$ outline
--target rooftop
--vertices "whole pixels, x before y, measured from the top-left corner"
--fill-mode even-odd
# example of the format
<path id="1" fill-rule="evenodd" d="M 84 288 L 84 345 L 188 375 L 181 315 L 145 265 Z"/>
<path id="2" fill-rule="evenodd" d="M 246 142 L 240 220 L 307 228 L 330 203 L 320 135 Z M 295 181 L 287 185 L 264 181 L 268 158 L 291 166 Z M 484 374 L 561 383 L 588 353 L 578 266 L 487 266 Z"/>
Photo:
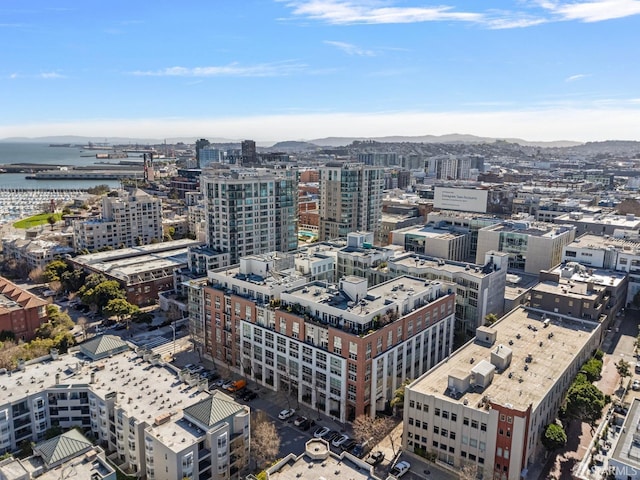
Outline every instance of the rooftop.
<path id="1" fill-rule="evenodd" d="M 496 338 L 492 346 L 476 341 L 468 343 L 451 356 L 410 385 L 412 390 L 426 395 L 472 405 L 480 405 L 486 396 L 494 403 L 505 405 L 509 404 L 515 409 L 526 410 L 531 403 L 534 409 L 555 384 L 557 379 L 574 359 L 575 353 L 580 351 L 588 342 L 598 327 L 595 323 L 585 321 L 561 319 L 548 320 L 546 328 L 539 313 L 534 313 L 522 307 L 518 307 L 486 330 L 495 334 Z M 492 381 L 483 389 L 471 387 L 465 392 L 452 397 L 449 387 L 449 377 L 461 378 L 468 377 L 472 369 L 483 360 L 492 360 L 492 352 L 500 351 L 500 346 L 510 349 L 512 353 L 510 364 L 502 372 L 496 371 Z"/>
<path id="2" fill-rule="evenodd" d="M 96 263 L 109 262 L 129 257 L 133 257 L 175 250 L 180 250 L 201 245 L 201 242 L 189 239 L 181 239 L 170 241 L 132 247 L 101 252 L 78 256 L 74 258 L 74 262 L 83 265 L 91 266 Z"/>
<path id="3" fill-rule="evenodd" d="M 556 223 L 560 223 L 564 221 L 571 222 L 577 222 L 591 224 L 602 224 L 613 225 L 625 228 L 633 229 L 637 230 L 640 226 L 640 217 L 636 217 L 632 215 L 594 214 L 587 214 L 580 212 L 572 212 L 557 217 L 554 221 Z"/>
<path id="4" fill-rule="evenodd" d="M 552 238 L 563 234 L 569 230 L 573 229 L 576 227 L 540 222 L 533 222 L 522 220 L 524 221 L 506 221 L 502 223 L 486 227 L 482 230 L 495 231 L 503 233 L 515 233 L 532 236 Z"/>
<path id="5" fill-rule="evenodd" d="M 182 416 L 183 409 L 211 396 L 207 391 L 200 391 L 196 385 L 190 386 L 179 380 L 175 369 L 169 365 L 152 365 L 132 351 L 127 351 L 99 361 L 93 362 L 83 355 L 76 353 L 62 355 L 56 360 L 49 360 L 25 366 L 24 370 L 17 370 L 0 376 L 0 390 L 2 398 L 13 401 L 46 389 L 68 390 L 75 387 L 90 388 L 103 399 L 109 393 L 116 395 L 118 406 L 124 410 L 129 417 L 135 417 L 152 425 L 158 416 L 169 413 L 172 421 L 162 425 L 168 429 L 174 429 L 169 436 L 175 431 L 177 441 L 181 441 L 188 433 L 177 422 Z"/>
<path id="6" fill-rule="evenodd" d="M 482 278 L 494 272 L 493 268 L 488 269 L 480 265 L 454 261 L 420 255 L 408 252 L 399 255 L 389 260 L 389 265 L 395 265 L 418 270 L 423 269 L 428 269 L 432 268 L 442 272 L 448 272 L 452 274 L 464 273 L 467 275 Z M 499 252 L 495 252 L 496 255 L 504 256 L 506 254 Z"/>
<path id="7" fill-rule="evenodd" d="M 624 422 L 623 427 L 615 445 L 611 458 L 632 467 L 637 471 L 640 471 L 640 399 L 635 398 L 633 401 Z"/>
<path id="8" fill-rule="evenodd" d="M 640 251 L 640 242 L 619 238 L 615 238 L 611 236 L 602 236 L 590 234 L 586 234 L 576 239 L 570 244 L 566 248 L 591 249 L 604 249 L 611 248 L 622 251 L 633 253 Z"/>
<path id="9" fill-rule="evenodd" d="M 267 469 L 269 480 L 288 480 L 292 479 L 313 480 L 342 479 L 357 480 L 377 480 L 381 477 L 375 476 L 373 467 L 345 452 L 340 455 L 331 452 L 328 443 L 321 439 L 312 439 L 305 444 L 305 452 L 297 457 L 292 453 L 273 466 Z"/>

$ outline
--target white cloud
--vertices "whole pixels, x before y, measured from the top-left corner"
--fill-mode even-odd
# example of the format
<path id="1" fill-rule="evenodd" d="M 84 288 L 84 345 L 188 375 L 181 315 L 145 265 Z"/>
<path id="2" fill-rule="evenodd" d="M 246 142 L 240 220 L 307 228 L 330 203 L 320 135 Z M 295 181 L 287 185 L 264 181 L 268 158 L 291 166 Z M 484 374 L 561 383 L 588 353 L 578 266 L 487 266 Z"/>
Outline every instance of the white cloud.
<path id="1" fill-rule="evenodd" d="M 308 18 L 332 24 L 384 24 L 415 23 L 441 21 L 453 21 L 477 24 L 493 29 L 523 28 L 556 21 L 573 21 L 594 22 L 619 18 L 640 14 L 640 0 L 602 0 L 567 2 L 548 0 L 540 0 L 532 2 L 514 2 L 512 10 L 500 10 L 490 9 L 474 12 L 457 10 L 454 6 L 446 5 L 424 6 L 391 6 L 394 0 L 383 3 L 373 0 L 278 0 L 286 3 L 294 16 Z"/>
<path id="2" fill-rule="evenodd" d="M 371 50 L 367 50 L 352 44 L 344 42 L 336 41 L 328 41 L 328 40 L 323 43 L 336 47 L 341 50 L 348 55 L 363 56 L 375 56 L 375 52 Z"/>
<path id="3" fill-rule="evenodd" d="M 27 78 L 38 79 L 60 79 L 67 78 L 66 76 L 54 71 L 55 72 L 44 72 L 37 74 L 27 74 L 13 73 L 8 76 L 9 79 L 16 79 Z"/>
<path id="4" fill-rule="evenodd" d="M 79 135 L 110 137 L 120 136 L 150 138 L 190 137 L 197 138 L 211 136 L 237 139 L 250 138 L 262 142 L 295 139 L 310 139 L 331 136 L 352 136 L 364 138 L 377 136 L 464 133 L 500 138 L 516 137 L 534 141 L 564 140 L 589 141 L 612 139 L 640 140 L 637 127 L 640 122 L 640 107 L 636 105 L 627 107 L 579 108 L 554 108 L 525 111 L 496 110 L 492 111 L 424 112 L 320 113 L 303 113 L 224 118 L 102 119 L 17 125 L 0 125 L 0 138 L 18 136 Z"/>
<path id="5" fill-rule="evenodd" d="M 590 76 L 590 74 L 575 74 L 565 78 L 565 82 L 569 82 L 568 83 L 577 81 Z"/>
<path id="6" fill-rule="evenodd" d="M 640 1 L 636 0 L 598 0 L 594 1 L 565 3 L 545 2 L 542 6 L 551 12 L 558 15 L 564 20 L 576 20 L 586 22 L 596 22 L 626 17 L 640 14 Z"/>
<path id="7" fill-rule="evenodd" d="M 248 77 L 267 77 L 284 76 L 304 70 L 307 66 L 304 64 L 289 62 L 278 62 L 274 63 L 269 63 L 243 66 L 237 63 L 222 66 L 190 67 L 175 66 L 153 71 L 136 71 L 130 73 L 137 76 L 156 76 L 179 77 L 216 77 L 225 76 Z"/>
<path id="8" fill-rule="evenodd" d="M 340 0 L 295 0 L 286 2 L 288 6 L 292 8 L 293 14 L 327 22 L 333 24 L 357 24 L 411 23 L 444 20 L 453 20 L 478 22 L 482 20 L 482 14 L 467 12 L 458 12 L 449 6 L 417 7 L 395 7 L 381 6 L 380 2 Z"/>

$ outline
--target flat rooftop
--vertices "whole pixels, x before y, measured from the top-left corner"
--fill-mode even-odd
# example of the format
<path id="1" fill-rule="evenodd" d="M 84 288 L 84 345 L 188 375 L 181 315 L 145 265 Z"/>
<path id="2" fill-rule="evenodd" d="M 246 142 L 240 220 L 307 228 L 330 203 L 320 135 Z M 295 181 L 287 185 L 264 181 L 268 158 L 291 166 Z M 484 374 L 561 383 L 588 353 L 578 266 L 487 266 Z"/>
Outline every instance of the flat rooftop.
<path id="1" fill-rule="evenodd" d="M 448 228 L 439 228 L 432 225 L 424 225 L 426 226 L 413 227 L 409 227 L 399 230 L 399 233 L 406 235 L 416 235 L 428 238 L 451 239 L 468 235 L 464 232 L 457 232 Z"/>
<path id="2" fill-rule="evenodd" d="M 331 451 L 327 442 L 320 439 L 312 439 L 306 443 L 305 452 L 296 458 L 292 454 L 282 462 L 268 469 L 268 479 L 273 480 L 286 480 L 297 479 L 308 480 L 331 479 L 367 480 L 379 480 L 380 477 L 375 476 L 372 466 L 366 464 L 363 460 L 357 459 L 349 454 L 345 453 L 338 455 Z"/>
<path id="3" fill-rule="evenodd" d="M 611 458 L 632 467 L 637 471 L 640 471 L 640 400 L 635 398 L 632 403 L 624 422 L 623 427 L 615 445 Z"/>
<path id="4" fill-rule="evenodd" d="M 555 223 L 560 223 L 564 221 L 571 223 L 577 222 L 581 223 L 603 225 L 613 225 L 625 228 L 637 230 L 640 226 L 640 217 L 621 215 L 609 215 L 597 214 L 593 215 L 587 214 L 583 214 L 579 217 L 574 214 L 568 213 L 557 217 L 554 220 Z"/>
<path id="5" fill-rule="evenodd" d="M 552 238 L 564 234 L 569 229 L 574 229 L 573 225 L 563 229 L 563 225 L 553 224 L 541 222 L 517 221 L 508 221 L 503 223 L 487 227 L 485 230 L 508 233 L 516 233 L 525 235 Z"/>
<path id="6" fill-rule="evenodd" d="M 146 255 L 173 250 L 179 250 L 202 245 L 202 243 L 191 239 L 180 239 L 171 241 L 139 246 L 100 252 L 74 257 L 73 261 L 78 264 L 90 266 L 96 263 L 111 262 L 125 258 Z"/>
<path id="7" fill-rule="evenodd" d="M 446 360 L 442 362 L 412 384 L 411 390 L 444 399 L 450 402 L 466 402 L 470 405 L 476 405 L 487 395 L 492 402 L 503 405 L 510 404 L 517 410 L 526 410 L 531 403 L 534 410 L 550 389 L 554 387 L 558 376 L 574 361 L 575 353 L 581 351 L 599 326 L 590 322 L 563 320 L 550 320 L 549 325 L 545 328 L 540 314 L 518 307 L 493 325 L 490 330 L 496 332 L 496 341 L 491 347 L 475 342 L 468 343 Z M 512 359 L 509 367 L 501 373 L 496 372 L 491 383 L 483 390 L 479 391 L 472 388 L 458 398 L 454 398 L 447 394 L 449 375 L 457 376 L 468 375 L 473 367 L 483 360 L 490 362 L 491 352 L 496 350 L 500 344 L 512 350 Z"/>
<path id="8" fill-rule="evenodd" d="M 413 298 L 417 299 L 431 292 L 434 286 L 449 285 L 445 282 L 437 281 L 427 281 L 413 277 L 401 276 L 368 289 L 366 297 L 358 302 L 354 302 L 333 285 L 328 285 L 324 282 L 313 282 L 283 294 L 283 300 L 296 299 L 301 303 L 306 305 L 313 304 L 324 304 L 336 309 L 348 312 L 365 320 L 375 313 L 389 308 L 394 304 L 400 306 L 400 313 L 402 314 L 402 305 Z M 440 297 L 434 296 L 434 300 Z"/>
<path id="9" fill-rule="evenodd" d="M 176 432 L 175 438 L 179 442 L 188 437 L 197 438 L 197 431 L 184 428 L 179 422 L 182 417 L 182 409 L 210 396 L 207 391 L 199 391 L 196 385 L 190 386 L 178 379 L 177 370 L 170 366 L 154 366 L 137 356 L 134 351 L 128 351 L 94 362 L 77 353 L 61 355 L 57 360 L 50 360 L 26 366 L 24 371 L 17 370 L 0 376 L 0 394 L 4 399 L 16 400 L 38 391 L 49 389 L 62 391 L 69 390 L 75 386 L 90 388 L 102 398 L 112 392 L 117 392 L 117 403 L 129 417 L 134 417 L 151 425 L 159 415 L 172 412 L 171 421 L 163 425 L 163 431 L 173 428 L 169 436 Z M 59 384 L 56 386 L 56 374 L 59 374 Z"/>
<path id="10" fill-rule="evenodd" d="M 640 242 L 620 238 L 616 238 L 609 236 L 602 236 L 589 234 L 585 234 L 574 240 L 571 244 L 567 245 L 567 248 L 573 247 L 578 248 L 605 249 L 609 247 L 613 247 L 621 251 L 629 251 L 629 253 L 634 253 L 640 249 Z"/>
<path id="11" fill-rule="evenodd" d="M 424 256 L 413 253 L 406 253 L 398 255 L 388 261 L 388 265 L 401 265 L 412 269 L 412 271 L 419 271 L 422 269 L 436 269 L 441 272 L 447 272 L 453 274 L 464 273 L 472 277 L 483 278 L 495 271 L 492 269 L 485 270 L 482 265 L 440 259 L 432 257 Z M 497 251 L 496 254 L 503 255 Z"/>

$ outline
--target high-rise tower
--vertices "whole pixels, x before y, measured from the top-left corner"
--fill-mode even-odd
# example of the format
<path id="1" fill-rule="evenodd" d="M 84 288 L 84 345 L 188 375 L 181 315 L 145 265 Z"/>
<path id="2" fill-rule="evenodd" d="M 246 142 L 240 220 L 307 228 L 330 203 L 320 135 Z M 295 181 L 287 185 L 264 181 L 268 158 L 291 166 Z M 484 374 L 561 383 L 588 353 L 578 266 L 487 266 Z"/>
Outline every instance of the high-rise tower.
<path id="1" fill-rule="evenodd" d="M 288 251 L 297 249 L 297 170 L 291 169 L 274 170 L 233 168 L 206 170 L 201 177 L 201 186 L 205 201 L 206 217 L 207 245 L 210 249 L 223 253 L 228 253 L 230 266 L 238 262 L 240 258 L 247 255 L 277 251 Z"/>
<path id="2" fill-rule="evenodd" d="M 341 237 L 346 237 L 348 233 L 356 231 L 366 231 L 378 233 L 382 210 L 382 197 L 384 181 L 383 169 L 365 165 L 361 163 L 345 163 L 331 162 L 320 168 L 320 202 L 319 237 L 320 241 Z"/>

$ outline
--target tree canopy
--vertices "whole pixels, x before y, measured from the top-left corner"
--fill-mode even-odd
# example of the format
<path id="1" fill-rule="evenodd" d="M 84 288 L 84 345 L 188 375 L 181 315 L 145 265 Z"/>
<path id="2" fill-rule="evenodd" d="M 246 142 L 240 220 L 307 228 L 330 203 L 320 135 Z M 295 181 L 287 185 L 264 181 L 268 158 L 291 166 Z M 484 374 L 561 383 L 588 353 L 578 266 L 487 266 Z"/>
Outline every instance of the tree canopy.
<path id="1" fill-rule="evenodd" d="M 577 419 L 588 423 L 593 427 L 601 417 L 605 403 L 604 394 L 594 385 L 586 381 L 574 382 L 569 389 L 567 394 L 565 406 L 566 408 L 566 416 Z"/>
<path id="2" fill-rule="evenodd" d="M 62 276 L 64 272 L 72 270 L 72 267 L 68 263 L 63 260 L 54 260 L 47 264 L 44 270 L 43 274 L 43 278 L 48 282 L 56 281 L 60 281 Z"/>
<path id="3" fill-rule="evenodd" d="M 93 306 L 100 312 L 108 304 L 110 300 L 117 299 L 125 299 L 125 293 L 118 282 L 114 280 L 106 280 L 104 276 L 93 274 L 87 277 L 85 283 L 78 292 L 83 303 Z"/>
<path id="4" fill-rule="evenodd" d="M 567 441 L 567 436 L 565 431 L 563 427 L 555 423 L 552 423 L 547 426 L 544 434 L 541 441 L 547 450 L 551 452 L 556 450 L 565 446 Z"/>
<path id="5" fill-rule="evenodd" d="M 117 316 L 120 321 L 121 321 L 125 318 L 130 316 L 139 311 L 139 307 L 130 303 L 123 298 L 115 298 L 110 300 L 102 310 L 105 315 L 110 316 Z"/>

